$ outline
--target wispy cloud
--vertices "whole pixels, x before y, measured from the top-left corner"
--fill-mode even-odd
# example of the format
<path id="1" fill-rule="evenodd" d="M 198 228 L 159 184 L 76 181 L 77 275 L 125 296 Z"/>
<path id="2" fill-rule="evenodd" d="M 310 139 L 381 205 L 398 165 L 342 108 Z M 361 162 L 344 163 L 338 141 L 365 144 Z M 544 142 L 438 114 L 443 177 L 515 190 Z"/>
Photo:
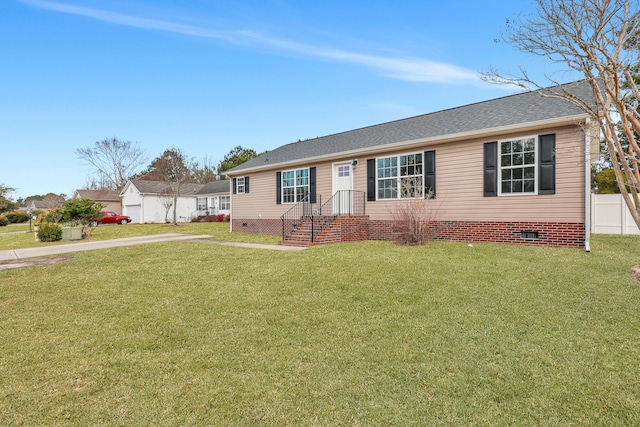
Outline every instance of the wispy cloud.
<path id="1" fill-rule="evenodd" d="M 417 58 L 400 58 L 371 55 L 345 50 L 328 48 L 272 37 L 252 30 L 219 30 L 148 18 L 138 17 L 105 10 L 45 0 L 17 0 L 24 4 L 37 8 L 86 17 L 109 23 L 145 29 L 172 32 L 190 36 L 223 40 L 231 43 L 257 47 L 266 47 L 279 50 L 284 53 L 294 53 L 312 57 L 359 65 L 370 68 L 390 78 L 408 81 L 447 83 L 477 83 L 479 79 L 476 72 L 450 64 Z"/>

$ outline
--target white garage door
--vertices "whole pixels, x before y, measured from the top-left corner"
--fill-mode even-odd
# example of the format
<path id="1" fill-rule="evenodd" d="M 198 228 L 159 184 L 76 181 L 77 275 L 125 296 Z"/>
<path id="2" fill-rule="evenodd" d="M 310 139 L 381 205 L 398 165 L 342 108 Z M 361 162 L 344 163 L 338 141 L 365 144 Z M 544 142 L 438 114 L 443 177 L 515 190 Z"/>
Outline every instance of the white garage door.
<path id="1" fill-rule="evenodd" d="M 132 223 L 141 223 L 141 205 L 125 205 L 125 210 L 124 214 L 130 216 L 132 220 Z"/>

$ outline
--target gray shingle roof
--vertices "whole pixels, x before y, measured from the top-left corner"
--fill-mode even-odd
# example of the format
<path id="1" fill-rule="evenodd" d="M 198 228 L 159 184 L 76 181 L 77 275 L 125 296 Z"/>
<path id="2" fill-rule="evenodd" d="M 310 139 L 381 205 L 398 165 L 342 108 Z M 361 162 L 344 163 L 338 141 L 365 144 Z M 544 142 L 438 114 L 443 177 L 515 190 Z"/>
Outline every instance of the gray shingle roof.
<path id="1" fill-rule="evenodd" d="M 160 194 L 164 189 L 168 187 L 164 181 L 156 181 L 146 180 L 135 178 L 131 180 L 132 184 L 143 194 Z M 184 196 L 195 195 L 200 190 L 205 186 L 202 184 L 191 184 L 187 183 L 182 185 L 180 189 L 180 195 Z"/>
<path id="2" fill-rule="evenodd" d="M 213 181 L 206 184 L 199 190 L 197 194 L 200 195 L 210 194 L 229 193 L 230 191 L 230 180 L 221 180 L 219 181 Z"/>
<path id="3" fill-rule="evenodd" d="M 244 170 L 354 150 L 360 150 L 409 141 L 435 138 L 464 133 L 477 132 L 484 130 L 499 128 L 585 114 L 581 109 L 562 99 L 541 96 L 537 91 L 531 91 L 450 109 L 358 129 L 281 146 L 232 169 L 226 173 L 235 174 Z M 562 86 L 582 99 L 591 99 L 592 93 L 590 85 L 585 81 L 581 81 Z"/>
<path id="4" fill-rule="evenodd" d="M 75 191 L 80 198 L 95 200 L 96 201 L 112 201 L 119 202 L 120 200 L 118 192 L 113 190 L 92 190 L 80 189 Z"/>

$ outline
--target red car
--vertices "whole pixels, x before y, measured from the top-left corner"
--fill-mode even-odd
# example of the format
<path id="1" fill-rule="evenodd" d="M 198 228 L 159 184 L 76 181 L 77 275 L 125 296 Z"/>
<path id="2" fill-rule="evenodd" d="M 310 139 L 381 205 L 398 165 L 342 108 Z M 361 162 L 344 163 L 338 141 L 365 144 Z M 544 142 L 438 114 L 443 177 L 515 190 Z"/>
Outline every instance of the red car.
<path id="1" fill-rule="evenodd" d="M 98 221 L 101 224 L 126 224 L 132 222 L 132 220 L 129 216 L 119 215 L 113 212 L 108 211 L 100 213 L 104 216 Z"/>

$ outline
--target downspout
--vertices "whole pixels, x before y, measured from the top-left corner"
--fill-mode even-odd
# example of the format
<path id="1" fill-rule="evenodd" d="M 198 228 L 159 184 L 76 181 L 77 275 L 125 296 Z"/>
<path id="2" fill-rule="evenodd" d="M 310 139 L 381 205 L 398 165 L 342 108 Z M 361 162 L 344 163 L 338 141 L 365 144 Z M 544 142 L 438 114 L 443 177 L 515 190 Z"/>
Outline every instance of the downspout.
<path id="1" fill-rule="evenodd" d="M 591 120 L 588 116 L 585 121 L 585 195 L 584 199 L 585 217 L 584 223 L 585 231 L 585 252 L 591 252 L 590 244 L 591 222 L 591 155 L 590 151 L 591 147 Z"/>
<path id="2" fill-rule="evenodd" d="M 233 232 L 233 221 L 234 215 L 233 210 L 234 206 L 233 197 L 233 180 L 231 177 L 230 181 L 230 185 L 229 198 L 230 198 L 229 203 L 230 203 L 229 214 L 230 222 L 229 220 L 230 226 L 229 232 Z"/>

